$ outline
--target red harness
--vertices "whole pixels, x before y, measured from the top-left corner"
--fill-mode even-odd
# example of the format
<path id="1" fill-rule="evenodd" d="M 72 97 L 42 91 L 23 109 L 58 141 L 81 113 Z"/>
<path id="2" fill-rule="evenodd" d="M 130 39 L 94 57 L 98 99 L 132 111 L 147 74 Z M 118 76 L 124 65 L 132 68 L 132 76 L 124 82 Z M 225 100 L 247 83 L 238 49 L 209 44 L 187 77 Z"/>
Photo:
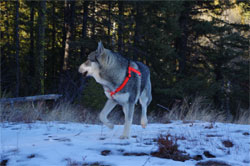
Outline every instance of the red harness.
<path id="1" fill-rule="evenodd" d="M 113 98 L 113 94 L 114 95 L 118 92 L 122 90 L 129 80 L 131 76 L 131 72 L 133 72 L 139 75 L 140 76 L 141 76 L 141 72 L 137 70 L 132 67 L 129 66 L 128 69 L 128 74 L 123 82 L 115 91 L 111 92 L 109 92 L 111 97 Z"/>

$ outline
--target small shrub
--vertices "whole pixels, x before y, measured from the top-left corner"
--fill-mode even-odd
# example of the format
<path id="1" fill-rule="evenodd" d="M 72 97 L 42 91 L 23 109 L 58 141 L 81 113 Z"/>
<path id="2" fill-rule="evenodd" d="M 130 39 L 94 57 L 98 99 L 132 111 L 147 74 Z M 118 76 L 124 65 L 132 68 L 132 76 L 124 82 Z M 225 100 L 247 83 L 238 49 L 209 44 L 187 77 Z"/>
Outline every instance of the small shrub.
<path id="1" fill-rule="evenodd" d="M 178 150 L 178 146 L 177 141 L 180 139 L 177 137 L 172 136 L 169 134 L 165 136 L 161 135 L 160 136 L 157 140 L 158 146 L 158 151 L 156 152 L 152 152 L 151 155 L 157 157 L 171 159 L 178 161 L 182 161 L 183 162 L 192 158 L 189 155 L 185 154 L 186 152 Z"/>

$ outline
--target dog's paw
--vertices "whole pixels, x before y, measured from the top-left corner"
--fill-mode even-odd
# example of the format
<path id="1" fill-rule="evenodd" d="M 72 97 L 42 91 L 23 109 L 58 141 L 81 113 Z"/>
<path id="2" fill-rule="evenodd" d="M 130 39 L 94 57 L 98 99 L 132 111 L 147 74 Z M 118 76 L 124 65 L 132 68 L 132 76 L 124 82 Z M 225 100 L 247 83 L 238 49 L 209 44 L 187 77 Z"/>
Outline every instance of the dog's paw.
<path id="1" fill-rule="evenodd" d="M 147 124 L 141 124 L 142 128 L 144 128 L 145 129 Z"/>
<path id="2" fill-rule="evenodd" d="M 110 123 L 108 123 L 106 124 L 108 128 L 113 129 L 114 128 L 114 124 Z"/>
<path id="3" fill-rule="evenodd" d="M 128 139 L 130 137 L 123 135 L 122 135 L 118 138 L 123 139 Z"/>
<path id="4" fill-rule="evenodd" d="M 147 120 L 143 119 L 142 118 L 141 123 L 142 128 L 144 128 L 145 129 L 147 125 Z"/>

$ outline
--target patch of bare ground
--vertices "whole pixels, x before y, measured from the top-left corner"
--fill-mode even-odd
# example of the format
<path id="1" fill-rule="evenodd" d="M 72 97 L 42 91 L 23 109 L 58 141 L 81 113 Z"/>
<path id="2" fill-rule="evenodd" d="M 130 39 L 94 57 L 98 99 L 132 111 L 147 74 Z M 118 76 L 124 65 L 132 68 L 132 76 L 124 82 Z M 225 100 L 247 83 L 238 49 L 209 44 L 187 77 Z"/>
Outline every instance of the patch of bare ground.
<path id="1" fill-rule="evenodd" d="M 208 151 L 204 151 L 203 155 L 204 153 L 204 157 L 205 156 L 208 158 L 216 158 L 216 156 L 215 156 Z"/>
<path id="2" fill-rule="evenodd" d="M 7 166 L 8 160 L 9 159 L 3 159 L 2 161 L 1 159 L 0 166 Z"/>
<path id="3" fill-rule="evenodd" d="M 32 155 L 28 155 L 27 158 L 30 159 L 35 158 L 37 156 L 34 154 L 30 154 Z"/>
<path id="4" fill-rule="evenodd" d="M 194 160 L 199 161 L 203 159 L 202 155 L 197 155 L 193 157 Z"/>
<path id="5" fill-rule="evenodd" d="M 55 140 L 61 142 L 68 142 L 72 141 L 68 138 L 64 137 L 60 138 L 56 138 L 52 140 Z"/>
<path id="6" fill-rule="evenodd" d="M 248 132 L 244 132 L 243 135 L 248 136 L 250 135 Z"/>
<path id="7" fill-rule="evenodd" d="M 228 148 L 230 148 L 234 146 L 234 144 L 229 140 L 226 140 L 222 141 L 223 145 Z"/>
<path id="8" fill-rule="evenodd" d="M 103 137 L 100 137 L 99 140 L 105 140 L 107 138 Z"/>
<path id="9" fill-rule="evenodd" d="M 111 166 L 109 165 L 103 164 L 99 162 L 95 162 L 93 163 L 83 163 L 82 166 Z"/>
<path id="10" fill-rule="evenodd" d="M 220 135 L 216 134 L 218 135 L 214 134 L 209 134 L 205 136 L 210 137 L 222 137 L 224 135 Z"/>
<path id="11" fill-rule="evenodd" d="M 205 129 L 213 129 L 214 127 L 213 123 L 210 123 L 210 125 L 206 126 L 205 125 Z"/>
<path id="12" fill-rule="evenodd" d="M 141 152 L 142 153 L 134 153 L 136 152 L 128 153 L 127 152 L 122 155 L 124 156 L 148 156 L 149 154 Z"/>
<path id="13" fill-rule="evenodd" d="M 106 156 L 110 154 L 112 152 L 109 150 L 103 150 L 102 152 L 101 150 L 101 155 Z"/>
<path id="14" fill-rule="evenodd" d="M 206 161 L 204 162 L 199 162 L 194 166 L 230 166 L 230 165 L 224 162 L 218 161 Z"/>

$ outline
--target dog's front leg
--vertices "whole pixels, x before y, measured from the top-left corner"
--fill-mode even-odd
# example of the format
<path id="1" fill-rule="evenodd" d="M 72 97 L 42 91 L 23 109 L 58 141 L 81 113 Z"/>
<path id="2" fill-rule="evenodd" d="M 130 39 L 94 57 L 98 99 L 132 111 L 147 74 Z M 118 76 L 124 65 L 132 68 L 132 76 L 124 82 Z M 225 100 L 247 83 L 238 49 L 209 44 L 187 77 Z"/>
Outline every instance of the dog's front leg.
<path id="1" fill-rule="evenodd" d="M 107 99 L 107 101 L 99 116 L 101 121 L 104 123 L 102 124 L 104 124 L 111 129 L 115 128 L 114 127 L 114 125 L 110 122 L 109 121 L 107 118 L 108 115 L 117 104 L 114 100 L 109 99 L 108 101 Z"/>
<path id="2" fill-rule="evenodd" d="M 129 137 L 130 132 L 130 128 L 132 124 L 134 111 L 135 104 L 133 103 L 126 103 L 128 104 L 124 104 L 123 107 L 123 111 L 125 115 L 125 121 L 123 134 L 119 137 L 122 139 L 128 139 Z"/>

